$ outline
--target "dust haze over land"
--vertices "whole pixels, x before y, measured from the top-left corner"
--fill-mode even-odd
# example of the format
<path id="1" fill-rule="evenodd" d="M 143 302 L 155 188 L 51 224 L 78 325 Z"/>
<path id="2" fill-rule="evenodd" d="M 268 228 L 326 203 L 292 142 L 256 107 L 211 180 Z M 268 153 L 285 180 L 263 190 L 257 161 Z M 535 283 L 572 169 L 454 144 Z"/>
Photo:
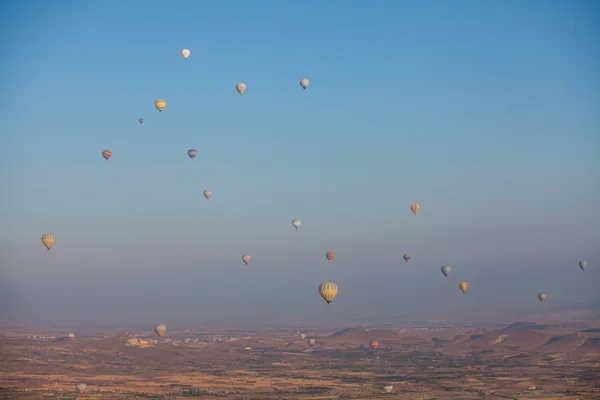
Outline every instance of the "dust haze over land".
<path id="1" fill-rule="evenodd" d="M 201 326 L 207 323 L 284 325 L 302 323 L 348 324 L 387 318 L 396 323 L 415 321 L 426 324 L 444 317 L 455 324 L 494 323 L 496 318 L 525 316 L 529 314 L 583 309 L 600 310 L 600 293 L 597 289 L 597 271 L 592 267 L 583 272 L 575 266 L 556 266 L 522 269 L 517 280 L 503 268 L 480 268 L 455 266 L 451 277 L 445 278 L 437 268 L 399 262 L 391 266 L 364 266 L 354 265 L 337 267 L 336 274 L 340 293 L 329 308 L 317 294 L 319 268 L 313 267 L 283 270 L 261 266 L 256 259 L 246 268 L 239 260 L 240 266 L 234 265 L 224 269 L 168 268 L 140 268 L 135 272 L 100 271 L 94 274 L 94 269 L 60 276 L 51 274 L 43 278 L 10 276 L 2 282 L 0 317 L 1 321 L 54 322 L 60 324 L 106 326 L 122 324 L 148 326 L 160 321 L 170 325 L 185 326 Z M 463 296 L 457 286 L 460 275 L 468 275 L 469 291 Z M 548 300 L 542 304 L 536 299 L 540 291 L 548 293 Z"/>

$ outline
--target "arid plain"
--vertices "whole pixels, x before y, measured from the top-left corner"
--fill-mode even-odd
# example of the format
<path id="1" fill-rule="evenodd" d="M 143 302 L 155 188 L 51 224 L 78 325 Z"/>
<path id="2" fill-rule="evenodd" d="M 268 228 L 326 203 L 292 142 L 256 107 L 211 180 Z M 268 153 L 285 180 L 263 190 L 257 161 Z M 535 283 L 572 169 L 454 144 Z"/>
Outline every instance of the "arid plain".
<path id="1" fill-rule="evenodd" d="M 76 398 L 105 399 L 183 399 L 187 398 L 222 399 L 364 399 L 386 398 L 407 399 L 600 399 L 600 323 L 595 316 L 579 316 L 564 322 L 517 322 L 491 327 L 437 325 L 426 327 L 403 327 L 388 322 L 382 327 L 339 327 L 335 329 L 314 328 L 301 331 L 317 341 L 312 349 L 299 335 L 300 327 L 241 329 L 214 328 L 207 330 L 169 328 L 167 335 L 159 343 L 151 329 L 144 331 L 110 332 L 95 328 L 74 330 L 70 338 L 70 330 L 34 328 L 15 324 L 2 326 L 0 342 L 1 399 Z M 82 382 L 88 385 L 83 395 L 76 394 L 75 385 Z M 381 386 L 387 382 L 393 384 L 393 393 L 384 393 Z M 369 348 L 370 340 L 377 340 L 381 346 L 376 351 Z"/>

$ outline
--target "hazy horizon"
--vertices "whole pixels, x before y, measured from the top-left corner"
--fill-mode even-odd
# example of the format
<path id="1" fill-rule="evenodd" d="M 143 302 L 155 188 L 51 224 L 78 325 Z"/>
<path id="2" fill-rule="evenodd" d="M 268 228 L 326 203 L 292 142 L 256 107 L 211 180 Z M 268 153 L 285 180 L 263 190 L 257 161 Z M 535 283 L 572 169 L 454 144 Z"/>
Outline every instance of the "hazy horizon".
<path id="1" fill-rule="evenodd" d="M 204 321 L 283 323 L 306 320 L 339 322 L 388 315 L 411 316 L 443 314 L 522 312 L 589 304 L 600 308 L 600 84 L 599 3 L 593 1 L 467 2 L 273 2 L 156 2 L 101 3 L 24 1 L 0 4 L 1 55 L 0 78 L 6 99 L 0 109 L 2 157 L 0 161 L 0 321 L 54 321 L 60 324 L 152 324 L 199 325 Z M 337 283 L 340 292 L 329 308 L 318 295 L 318 284 L 328 279 Z M 43 233 L 54 233 L 57 242 L 48 253 L 39 240 Z M 161 114 L 153 107 L 156 99 L 165 99 L 168 105 Z M 469 281 L 469 291 L 462 296 L 457 286 L 461 280 Z M 234 90 L 238 81 L 248 85 L 243 97 Z M 446 263 L 453 269 L 446 279 L 439 270 Z M 103 149 L 113 150 L 109 162 L 100 157 Z M 311 80 L 307 91 L 299 87 L 300 78 Z M 193 162 L 186 153 L 190 147 L 199 151 Z M 422 206 L 416 217 L 409 208 L 413 202 Z M 245 252 L 253 257 L 248 267 L 240 259 Z M 201 195 L 206 188 L 214 192 L 209 202 Z M 185 61 L 179 51 L 189 47 L 191 56 Z M 298 231 L 290 224 L 295 217 L 303 222 Z M 327 250 L 336 253 L 332 263 L 324 259 Z M 543 305 L 536 297 L 542 291 L 549 295 Z M 584 272 L 576 264 L 583 259 L 590 263 Z M 405 252 L 413 257 L 407 265 L 401 258 Z"/>

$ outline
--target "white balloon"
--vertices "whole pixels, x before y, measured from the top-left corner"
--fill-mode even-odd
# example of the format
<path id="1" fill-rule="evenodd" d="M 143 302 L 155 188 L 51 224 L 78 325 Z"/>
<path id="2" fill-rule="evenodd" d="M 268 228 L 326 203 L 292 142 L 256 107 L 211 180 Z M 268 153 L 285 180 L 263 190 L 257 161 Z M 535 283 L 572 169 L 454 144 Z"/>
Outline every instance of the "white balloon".
<path id="1" fill-rule="evenodd" d="M 246 89 L 246 85 L 243 83 L 239 83 L 236 85 L 236 89 L 240 94 L 242 96 Z"/>
<path id="2" fill-rule="evenodd" d="M 190 50 L 188 49 L 183 49 L 181 52 L 181 53 L 185 60 L 186 59 L 188 58 L 190 54 Z"/>

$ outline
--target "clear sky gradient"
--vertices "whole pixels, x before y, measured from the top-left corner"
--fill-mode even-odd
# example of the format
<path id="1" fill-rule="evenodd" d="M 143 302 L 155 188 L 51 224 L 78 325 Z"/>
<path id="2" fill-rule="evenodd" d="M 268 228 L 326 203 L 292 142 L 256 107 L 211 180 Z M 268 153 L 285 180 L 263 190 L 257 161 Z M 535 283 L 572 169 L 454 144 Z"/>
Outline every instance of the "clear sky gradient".
<path id="1" fill-rule="evenodd" d="M 0 1 L 1 162 L 0 227 L 0 320 L 48 320 L 63 323 L 200 323 L 209 319 L 258 321 L 337 320 L 378 315 L 539 308 L 537 293 L 548 292 L 547 307 L 600 303 L 600 111 L 600 3 L 593 1 L 262 1 L 92 1 Z M 324 279 L 337 282 L 341 291 L 330 308 L 320 299 L 316 288 Z M 55 246 L 47 253 L 39 239 L 46 231 L 58 237 Z M 469 292 L 461 297 L 457 284 L 461 279 L 470 282 Z M 153 107 L 156 99 L 165 99 L 168 105 L 161 114 Z M 450 263 L 453 275 L 444 279 L 439 268 Z M 243 97 L 234 88 L 239 81 L 248 85 Z M 253 256 L 248 268 L 240 261 L 243 252 Z M 185 154 L 190 147 L 199 150 L 194 162 Z M 107 163 L 100 154 L 107 147 L 114 153 Z M 422 205 L 417 217 L 410 212 L 412 202 Z M 584 273 L 576 265 L 583 258 L 590 264 Z M 296 217 L 304 223 L 297 232 L 290 223 Z M 310 88 L 302 90 L 299 79 L 310 78 Z M 326 250 L 337 254 L 332 264 L 325 259 Z M 210 202 L 203 198 L 205 188 L 214 191 Z M 187 61 L 179 53 L 185 47 L 192 51 Z M 408 265 L 401 258 L 404 252 L 413 255 Z"/>

